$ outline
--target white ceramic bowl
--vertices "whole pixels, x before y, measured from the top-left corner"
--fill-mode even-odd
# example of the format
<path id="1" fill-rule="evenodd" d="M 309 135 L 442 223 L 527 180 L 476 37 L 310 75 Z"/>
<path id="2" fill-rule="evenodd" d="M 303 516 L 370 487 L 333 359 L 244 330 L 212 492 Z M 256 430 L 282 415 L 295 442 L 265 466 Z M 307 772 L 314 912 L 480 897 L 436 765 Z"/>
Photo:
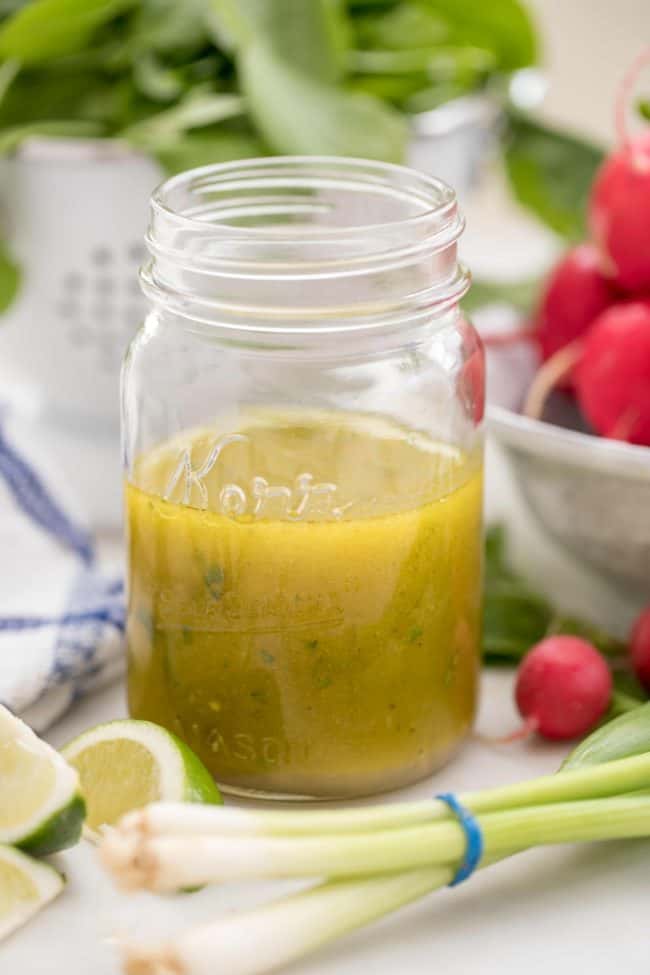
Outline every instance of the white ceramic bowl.
<path id="1" fill-rule="evenodd" d="M 558 395 L 550 400 L 548 414 L 555 422 L 536 421 L 516 412 L 535 365 L 530 361 L 521 369 L 521 361 L 515 377 L 520 389 L 509 389 L 510 405 L 494 403 L 498 389 L 488 410 L 489 427 L 493 436 L 503 446 L 526 501 L 543 528 L 569 550 L 629 593 L 647 598 L 650 594 L 650 448 L 631 445 L 598 437 L 581 430 L 577 412 L 566 397 Z"/>

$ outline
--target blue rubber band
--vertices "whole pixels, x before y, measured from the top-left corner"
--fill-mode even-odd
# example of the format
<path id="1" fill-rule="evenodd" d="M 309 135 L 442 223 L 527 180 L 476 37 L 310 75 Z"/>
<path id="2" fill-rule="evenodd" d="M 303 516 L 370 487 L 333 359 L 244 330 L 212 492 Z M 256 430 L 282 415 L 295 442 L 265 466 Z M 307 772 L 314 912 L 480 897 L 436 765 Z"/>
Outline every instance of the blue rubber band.
<path id="1" fill-rule="evenodd" d="M 456 816 L 465 834 L 466 840 L 466 849 L 464 858 L 449 886 L 454 887 L 468 879 L 476 869 L 482 857 L 484 844 L 482 830 L 476 818 L 461 804 L 453 793 L 437 794 L 436 798 L 446 803 Z"/>

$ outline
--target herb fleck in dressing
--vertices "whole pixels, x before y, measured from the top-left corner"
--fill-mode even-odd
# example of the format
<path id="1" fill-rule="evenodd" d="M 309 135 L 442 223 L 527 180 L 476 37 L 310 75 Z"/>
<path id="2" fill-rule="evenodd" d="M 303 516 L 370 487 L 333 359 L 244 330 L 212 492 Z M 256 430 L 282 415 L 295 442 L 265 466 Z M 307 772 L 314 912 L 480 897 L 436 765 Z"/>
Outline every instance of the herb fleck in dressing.
<path id="1" fill-rule="evenodd" d="M 226 450 L 213 449 L 230 431 L 198 430 L 141 458 L 127 491 L 130 573 L 128 629 L 130 710 L 133 716 L 157 721 L 183 737 L 227 788 L 317 796 L 357 795 L 399 786 L 423 776 L 444 762 L 471 726 L 475 705 L 479 652 L 481 593 L 481 461 L 372 418 L 267 413 L 252 416 Z M 181 454 L 191 479 L 163 498 Z M 255 508 L 262 480 L 264 504 L 256 516 Z M 233 491 L 241 499 L 240 514 L 233 513 Z M 212 451 L 219 459 L 212 467 L 205 462 Z"/>

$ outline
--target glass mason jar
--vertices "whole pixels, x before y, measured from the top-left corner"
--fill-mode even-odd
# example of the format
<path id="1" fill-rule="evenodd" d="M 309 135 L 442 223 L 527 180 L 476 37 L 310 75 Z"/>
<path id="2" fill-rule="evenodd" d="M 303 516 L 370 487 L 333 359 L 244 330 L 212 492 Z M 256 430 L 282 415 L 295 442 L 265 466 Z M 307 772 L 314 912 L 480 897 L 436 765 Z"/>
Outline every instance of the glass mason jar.
<path id="1" fill-rule="evenodd" d="M 422 778 L 445 762 L 471 728 L 477 694 L 481 616 L 483 355 L 479 339 L 457 309 L 469 278 L 457 261 L 457 241 L 464 227 L 452 189 L 435 179 L 404 168 L 359 160 L 283 157 L 210 166 L 173 177 L 153 195 L 147 243 L 152 256 L 141 277 L 153 308 L 127 354 L 123 375 L 123 429 L 128 527 L 129 597 L 128 613 L 129 705 L 132 716 L 158 722 L 179 735 L 196 751 L 226 790 L 282 797 L 344 797 L 392 789 Z"/>

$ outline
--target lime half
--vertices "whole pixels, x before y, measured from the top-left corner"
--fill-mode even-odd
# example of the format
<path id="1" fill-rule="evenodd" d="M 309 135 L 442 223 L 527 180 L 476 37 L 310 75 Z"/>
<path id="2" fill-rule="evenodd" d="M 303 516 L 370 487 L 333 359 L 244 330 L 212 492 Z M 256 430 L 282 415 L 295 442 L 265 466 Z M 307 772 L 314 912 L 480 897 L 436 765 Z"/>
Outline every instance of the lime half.
<path id="1" fill-rule="evenodd" d="M 87 804 L 87 828 L 91 835 L 96 835 L 101 826 L 114 824 L 127 812 L 160 800 L 210 803 L 217 804 L 223 800 L 210 774 L 194 753 L 176 736 L 153 723 L 137 720 L 118 720 L 94 727 L 70 742 L 62 751 L 65 758 L 79 773 L 82 794 Z"/>
<path id="2" fill-rule="evenodd" d="M 46 904 L 59 894 L 64 886 L 64 878 L 50 866 L 34 859 L 15 848 L 0 845 L 0 941 L 23 924 Z"/>
<path id="3" fill-rule="evenodd" d="M 30 728 L 7 709 L 0 705 L 0 843 L 18 846 L 36 855 L 47 855 L 75 844 L 80 836 L 85 810 L 79 791 L 78 775 L 54 749 L 36 736 Z"/>

